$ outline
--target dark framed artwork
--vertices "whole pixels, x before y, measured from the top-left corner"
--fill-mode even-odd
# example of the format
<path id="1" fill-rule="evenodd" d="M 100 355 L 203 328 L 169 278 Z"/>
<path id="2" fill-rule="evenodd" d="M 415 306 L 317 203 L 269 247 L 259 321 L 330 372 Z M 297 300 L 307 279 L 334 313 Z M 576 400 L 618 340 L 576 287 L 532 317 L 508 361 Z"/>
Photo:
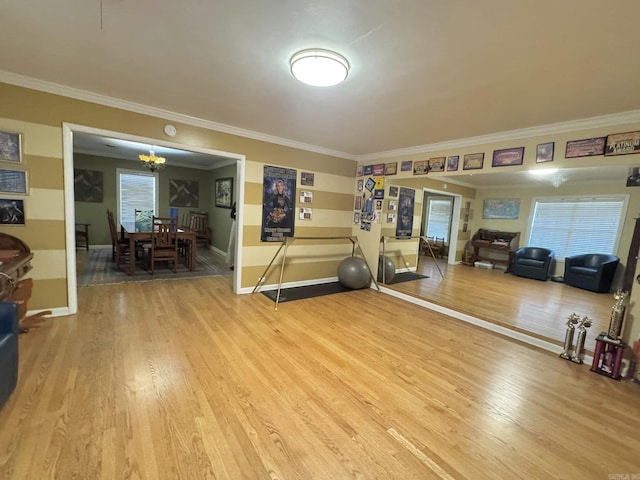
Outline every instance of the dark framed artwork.
<path id="1" fill-rule="evenodd" d="M 169 184 L 169 205 L 173 207 L 199 207 L 199 182 L 179 179 L 170 179 Z"/>
<path id="2" fill-rule="evenodd" d="M 301 182 L 300 180 L 301 185 L 306 186 L 314 186 L 314 173 L 308 172 L 301 172 Z"/>
<path id="3" fill-rule="evenodd" d="M 0 169 L 0 193 L 5 193 L 21 195 L 28 195 L 27 173 L 26 171 L 20 170 Z"/>
<path id="4" fill-rule="evenodd" d="M 430 172 L 443 172 L 445 168 L 446 157 L 435 157 L 434 158 L 430 158 L 428 162 L 428 168 Z"/>
<path id="5" fill-rule="evenodd" d="M 453 156 L 449 156 L 447 159 L 447 171 L 457 171 L 459 166 L 459 157 L 460 156 L 457 155 Z"/>
<path id="6" fill-rule="evenodd" d="M 465 154 L 463 158 L 463 170 L 469 170 L 482 169 L 484 161 L 484 153 L 476 153 L 472 154 Z"/>
<path id="7" fill-rule="evenodd" d="M 103 183 L 103 172 L 99 171 L 82 169 L 74 169 L 74 197 L 76 202 L 88 202 L 99 203 L 103 202 L 103 194 L 104 190 Z"/>
<path id="8" fill-rule="evenodd" d="M 226 178 L 216 179 L 215 184 L 215 206 L 223 208 L 232 208 L 233 190 L 233 178 L 231 177 Z"/>
<path id="9" fill-rule="evenodd" d="M 536 163 L 542 163 L 549 162 L 553 161 L 554 157 L 554 142 L 547 142 L 549 143 L 538 144 L 536 150 Z"/>
<path id="10" fill-rule="evenodd" d="M 0 199 L 0 225 L 12 225 L 21 226 L 25 225 L 25 216 L 24 201 L 20 199 Z"/>
<path id="11" fill-rule="evenodd" d="M 369 191 L 371 192 L 374 188 L 376 184 L 376 182 L 372 177 L 368 178 L 365 184 L 365 188 Z"/>
<path id="12" fill-rule="evenodd" d="M 7 131 L 0 131 L 0 161 L 18 163 L 22 163 L 22 136 L 20 133 Z"/>
<path id="13" fill-rule="evenodd" d="M 396 186 L 389 186 L 389 197 L 394 197 L 394 198 L 398 196 L 398 187 Z"/>
<path id="14" fill-rule="evenodd" d="M 401 164 L 401 171 L 412 171 L 413 169 L 413 161 L 409 160 L 407 161 L 402 161 Z"/>
<path id="15" fill-rule="evenodd" d="M 609 135 L 606 140 L 605 152 L 605 156 L 610 156 L 632 154 L 640 152 L 640 131 L 633 132 L 629 132 Z"/>
<path id="16" fill-rule="evenodd" d="M 429 170 L 429 161 L 427 160 L 422 160 L 418 161 L 415 161 L 414 164 L 413 170 L 413 174 L 416 175 L 428 174 Z"/>
<path id="17" fill-rule="evenodd" d="M 397 174 L 397 162 L 392 162 L 394 163 L 386 163 L 385 166 L 384 171 L 384 175 L 388 176 Z"/>
<path id="18" fill-rule="evenodd" d="M 589 156 L 598 156 L 604 154 L 607 137 L 597 137 L 593 138 L 570 141 L 566 143 L 565 158 L 573 158 Z"/>
<path id="19" fill-rule="evenodd" d="M 524 156 L 524 147 L 519 147 L 515 148 L 510 148 L 506 149 L 494 150 L 493 154 L 492 163 L 492 167 L 508 166 L 515 165 L 522 165 Z"/>

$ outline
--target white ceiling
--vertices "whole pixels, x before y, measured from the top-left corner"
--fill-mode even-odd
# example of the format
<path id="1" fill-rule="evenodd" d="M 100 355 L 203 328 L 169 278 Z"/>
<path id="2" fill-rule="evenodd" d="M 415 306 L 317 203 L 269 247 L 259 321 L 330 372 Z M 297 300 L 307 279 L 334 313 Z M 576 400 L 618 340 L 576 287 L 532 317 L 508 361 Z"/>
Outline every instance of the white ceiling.
<path id="1" fill-rule="evenodd" d="M 165 0 L 33 0 L 0 2 L 0 64 L 4 72 L 48 82 L 343 153 L 346 158 L 639 109 L 640 64 L 634 56 L 640 42 L 640 2 L 636 0 L 334 0 L 315 1 L 283 0 L 187 0 L 180 2 Z M 290 74 L 288 60 L 298 50 L 313 47 L 333 49 L 347 57 L 352 67 L 346 83 L 328 89 L 299 84 Z"/>

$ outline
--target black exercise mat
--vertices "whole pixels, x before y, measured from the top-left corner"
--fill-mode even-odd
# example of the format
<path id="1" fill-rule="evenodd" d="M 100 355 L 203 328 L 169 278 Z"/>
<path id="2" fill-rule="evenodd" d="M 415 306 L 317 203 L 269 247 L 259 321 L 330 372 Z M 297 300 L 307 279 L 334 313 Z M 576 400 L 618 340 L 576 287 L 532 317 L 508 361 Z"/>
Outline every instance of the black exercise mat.
<path id="1" fill-rule="evenodd" d="M 352 291 L 352 289 L 344 287 L 338 282 L 331 282 L 333 283 L 328 283 L 306 286 L 281 289 L 279 303 L 327 295 L 348 291 Z M 269 291 L 260 292 L 275 302 L 277 294 L 277 290 L 269 290 Z"/>
<path id="2" fill-rule="evenodd" d="M 391 285 L 408 281 L 416 280 L 420 279 L 429 278 L 428 276 L 423 275 L 412 272 L 404 272 L 402 273 L 398 273 L 394 275 L 393 279 L 389 282 L 387 282 L 387 285 Z"/>

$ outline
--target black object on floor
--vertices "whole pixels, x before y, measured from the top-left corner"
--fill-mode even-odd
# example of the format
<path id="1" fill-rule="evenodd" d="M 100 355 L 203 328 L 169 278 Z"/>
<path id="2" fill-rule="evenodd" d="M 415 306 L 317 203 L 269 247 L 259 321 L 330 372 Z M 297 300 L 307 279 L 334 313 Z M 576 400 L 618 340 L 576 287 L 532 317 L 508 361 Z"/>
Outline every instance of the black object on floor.
<path id="1" fill-rule="evenodd" d="M 563 283 L 564 282 L 564 278 L 561 276 L 552 276 L 550 279 L 551 281 L 559 283 Z"/>
<path id="2" fill-rule="evenodd" d="M 328 283 L 283 289 L 281 289 L 279 303 L 327 295 L 349 291 L 353 291 L 352 289 L 344 287 L 338 282 L 331 282 L 333 283 Z M 275 302 L 277 294 L 277 290 L 269 290 L 269 291 L 260 292 Z"/>
<path id="3" fill-rule="evenodd" d="M 429 278 L 428 276 L 423 275 L 412 272 L 404 272 L 402 273 L 398 273 L 394 275 L 393 279 L 389 282 L 387 282 L 387 285 L 391 285 L 408 281 L 416 280 L 420 279 Z"/>

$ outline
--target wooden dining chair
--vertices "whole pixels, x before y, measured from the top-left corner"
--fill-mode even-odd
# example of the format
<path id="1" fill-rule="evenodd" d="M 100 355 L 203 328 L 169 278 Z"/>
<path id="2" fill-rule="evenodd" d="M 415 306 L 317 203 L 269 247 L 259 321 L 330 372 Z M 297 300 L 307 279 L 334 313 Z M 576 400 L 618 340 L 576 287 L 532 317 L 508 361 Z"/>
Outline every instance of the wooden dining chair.
<path id="1" fill-rule="evenodd" d="M 208 225 L 208 212 L 190 212 L 189 228 L 196 233 L 196 246 L 204 246 L 208 248 L 210 245 L 210 235 L 211 231 Z"/>
<path id="2" fill-rule="evenodd" d="M 152 221 L 151 243 L 150 254 L 150 273 L 153 274 L 155 270 L 155 264 L 160 261 L 164 262 L 168 262 L 169 266 L 174 273 L 177 271 L 178 251 L 177 232 L 175 218 L 170 218 L 171 221 L 164 222 L 162 218 L 153 216 Z"/>
<path id="3" fill-rule="evenodd" d="M 136 257 L 144 257 L 144 251 L 136 249 L 136 253 L 135 251 L 132 260 L 131 255 L 130 248 L 128 239 L 119 238 L 116 226 L 113 212 L 107 209 L 107 216 L 110 234 L 112 242 L 112 260 L 115 261 L 117 268 L 124 270 L 128 275 L 129 271 L 129 261 L 135 261 Z"/>

